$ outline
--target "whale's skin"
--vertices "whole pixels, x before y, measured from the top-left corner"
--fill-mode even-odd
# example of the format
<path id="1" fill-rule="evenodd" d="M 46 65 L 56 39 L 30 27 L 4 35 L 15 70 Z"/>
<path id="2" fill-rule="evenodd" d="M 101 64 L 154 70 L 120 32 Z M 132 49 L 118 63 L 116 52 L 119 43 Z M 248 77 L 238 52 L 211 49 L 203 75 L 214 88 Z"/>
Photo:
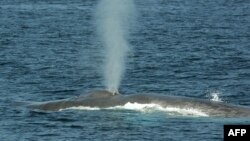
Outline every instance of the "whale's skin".
<path id="1" fill-rule="evenodd" d="M 171 96 L 156 94 L 136 94 L 128 95 L 114 94 L 109 92 L 105 90 L 95 90 L 83 95 L 67 99 L 37 103 L 28 105 L 29 108 L 36 109 L 44 111 L 57 111 L 68 108 L 75 107 L 83 106 L 83 107 L 106 108 L 124 105 L 129 102 L 131 103 L 148 104 L 157 104 L 163 107 L 173 107 L 189 109 L 197 109 L 202 112 L 210 116 L 225 117 L 250 117 L 250 108 L 242 106 L 237 105 L 233 105 L 221 102 L 212 101 L 203 99 L 185 97 Z"/>

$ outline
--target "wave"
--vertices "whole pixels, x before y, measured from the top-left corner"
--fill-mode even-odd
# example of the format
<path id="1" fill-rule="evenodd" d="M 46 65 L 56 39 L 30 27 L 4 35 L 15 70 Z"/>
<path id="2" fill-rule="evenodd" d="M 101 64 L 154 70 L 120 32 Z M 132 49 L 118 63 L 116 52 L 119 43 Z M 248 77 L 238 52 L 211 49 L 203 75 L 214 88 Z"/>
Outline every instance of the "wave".
<path id="1" fill-rule="evenodd" d="M 190 116 L 206 117 L 210 116 L 208 114 L 198 109 L 191 108 L 187 107 L 186 108 L 174 107 L 164 107 L 160 105 L 151 103 L 148 104 L 132 103 L 129 102 L 124 105 L 117 106 L 105 108 L 93 107 L 87 107 L 83 106 L 66 108 L 67 109 L 60 109 L 60 111 L 65 110 L 71 109 L 78 110 L 104 110 L 102 109 L 111 110 L 130 110 L 142 112 L 153 112 L 158 111 L 165 112 L 170 115 Z"/>

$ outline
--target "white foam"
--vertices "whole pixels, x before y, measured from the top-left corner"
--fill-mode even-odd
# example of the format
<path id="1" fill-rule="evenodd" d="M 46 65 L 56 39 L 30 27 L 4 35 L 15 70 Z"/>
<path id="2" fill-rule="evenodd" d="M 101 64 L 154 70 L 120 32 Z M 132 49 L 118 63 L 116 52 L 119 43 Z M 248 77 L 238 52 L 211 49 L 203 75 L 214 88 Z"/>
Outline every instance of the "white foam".
<path id="1" fill-rule="evenodd" d="M 129 102 L 124 105 L 117 106 L 105 108 L 93 107 L 86 107 L 82 106 L 76 107 L 67 108 L 67 109 L 84 110 L 99 110 L 103 109 L 112 110 L 133 110 L 143 112 L 147 112 L 162 111 L 167 113 L 171 115 L 178 115 L 189 116 L 193 116 L 208 117 L 209 115 L 202 111 L 198 109 L 190 108 L 171 107 L 163 107 L 160 105 L 152 103 L 147 104 L 133 103 L 132 103 Z M 63 110 L 62 108 L 61 110 Z"/>

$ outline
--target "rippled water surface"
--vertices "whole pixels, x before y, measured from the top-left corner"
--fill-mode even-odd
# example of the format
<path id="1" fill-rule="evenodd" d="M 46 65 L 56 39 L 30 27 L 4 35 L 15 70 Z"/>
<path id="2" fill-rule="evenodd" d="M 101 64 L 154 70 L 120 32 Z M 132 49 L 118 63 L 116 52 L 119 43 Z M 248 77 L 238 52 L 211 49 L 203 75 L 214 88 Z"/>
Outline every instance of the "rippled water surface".
<path id="1" fill-rule="evenodd" d="M 246 118 L 227 119 L 223 118 L 179 116 L 174 116 L 158 111 L 140 111 L 111 109 L 95 110 L 68 110 L 57 112 L 43 112 L 31 111 L 25 107 L 25 103 L 61 99 L 79 95 L 79 91 L 89 90 L 99 88 L 104 88 L 103 75 L 104 50 L 96 31 L 96 20 L 94 16 L 98 0 L 92 0 L 21 0 L 1 0 L 0 5 L 0 112 L 0 140 L 6 141 L 27 140 L 62 140 L 66 141 L 75 140 L 186 140 L 190 141 L 197 140 L 223 140 L 223 124 L 250 124 L 250 120 Z M 216 93 L 222 101 L 239 105 L 250 106 L 250 11 L 250 1 L 218 0 L 203 1 L 197 0 L 135 0 L 136 12 L 136 20 L 133 25 L 128 41 L 131 45 L 131 49 L 126 60 L 127 69 L 120 87 L 120 93 L 131 94 L 141 92 L 192 97 L 209 99 Z"/>

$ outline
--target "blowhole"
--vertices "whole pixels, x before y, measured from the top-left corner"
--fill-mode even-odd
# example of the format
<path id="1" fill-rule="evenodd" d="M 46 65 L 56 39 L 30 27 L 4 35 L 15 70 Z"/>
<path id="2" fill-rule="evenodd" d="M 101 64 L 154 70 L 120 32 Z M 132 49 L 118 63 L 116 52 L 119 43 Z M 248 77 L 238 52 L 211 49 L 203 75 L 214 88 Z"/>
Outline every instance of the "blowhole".
<path id="1" fill-rule="evenodd" d="M 119 91 L 116 89 L 108 89 L 107 91 L 111 93 L 113 94 L 111 95 L 119 95 Z"/>

